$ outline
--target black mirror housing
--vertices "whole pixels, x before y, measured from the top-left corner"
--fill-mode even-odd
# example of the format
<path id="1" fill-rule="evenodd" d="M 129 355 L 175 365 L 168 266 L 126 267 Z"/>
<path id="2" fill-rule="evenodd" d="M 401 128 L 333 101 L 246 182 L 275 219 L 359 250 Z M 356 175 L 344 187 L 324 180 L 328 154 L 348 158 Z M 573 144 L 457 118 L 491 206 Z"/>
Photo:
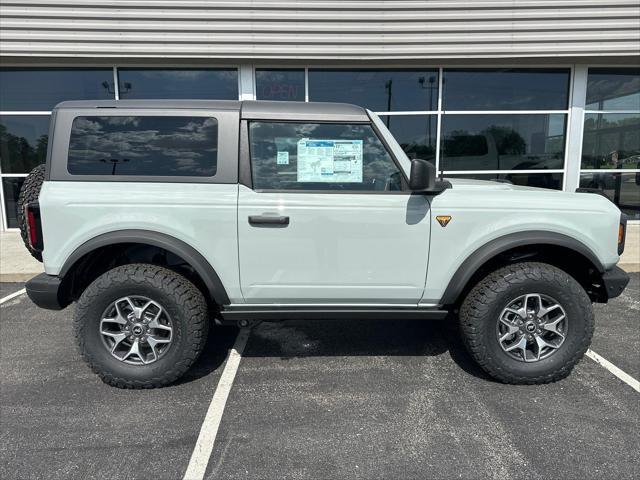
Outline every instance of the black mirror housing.
<path id="1" fill-rule="evenodd" d="M 426 191 L 431 191 L 435 190 L 436 178 L 436 168 L 432 163 L 421 159 L 413 159 L 411 162 L 409 185 L 410 190 L 417 192 Z"/>

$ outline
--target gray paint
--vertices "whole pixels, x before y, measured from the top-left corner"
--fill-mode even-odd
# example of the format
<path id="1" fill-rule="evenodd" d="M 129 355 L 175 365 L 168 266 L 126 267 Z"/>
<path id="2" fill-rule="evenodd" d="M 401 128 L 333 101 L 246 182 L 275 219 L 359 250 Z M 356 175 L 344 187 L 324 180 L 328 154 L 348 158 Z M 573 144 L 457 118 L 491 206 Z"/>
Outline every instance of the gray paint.
<path id="1" fill-rule="evenodd" d="M 127 0 L 123 1 L 99 0 L 88 3 L 78 0 L 15 0 L 2 7 L 1 55 L 10 57 L 140 58 L 238 59 L 334 61 L 339 60 L 483 59 L 488 58 L 638 56 L 640 6 L 636 0 L 521 0 L 480 0 L 471 5 L 464 0 L 420 1 L 352 1 L 320 0 L 312 2 L 242 0 L 214 2 L 192 0 L 180 2 Z"/>

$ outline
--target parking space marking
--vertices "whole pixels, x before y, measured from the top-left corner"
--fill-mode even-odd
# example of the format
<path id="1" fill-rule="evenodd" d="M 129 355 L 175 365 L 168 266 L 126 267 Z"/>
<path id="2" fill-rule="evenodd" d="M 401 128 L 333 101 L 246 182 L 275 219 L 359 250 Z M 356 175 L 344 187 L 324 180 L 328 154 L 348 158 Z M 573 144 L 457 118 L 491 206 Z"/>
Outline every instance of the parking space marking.
<path id="1" fill-rule="evenodd" d="M 25 290 L 24 288 L 20 290 L 0 299 L 0 305 L 12 299 L 25 293 L 26 293 L 26 288 Z"/>
<path id="2" fill-rule="evenodd" d="M 638 392 L 640 392 L 640 382 L 595 352 L 589 349 L 588 349 L 586 353 L 587 356 L 602 366 L 631 387 Z"/>
<path id="3" fill-rule="evenodd" d="M 231 350 L 203 423 L 187 469 L 184 476 L 184 480 L 199 480 L 203 479 L 215 441 L 226 403 L 236 375 L 249 335 L 249 329 L 242 329 L 239 333 Z"/>

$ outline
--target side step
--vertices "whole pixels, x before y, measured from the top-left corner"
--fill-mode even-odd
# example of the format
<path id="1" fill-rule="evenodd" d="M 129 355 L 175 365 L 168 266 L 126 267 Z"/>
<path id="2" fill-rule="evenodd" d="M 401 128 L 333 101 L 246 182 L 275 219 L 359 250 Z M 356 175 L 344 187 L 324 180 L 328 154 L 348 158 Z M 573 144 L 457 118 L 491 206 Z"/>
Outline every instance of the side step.
<path id="1" fill-rule="evenodd" d="M 265 307 L 265 306 L 256 307 L 241 305 L 243 306 L 227 306 L 219 312 L 224 322 L 234 323 L 240 321 L 273 321 L 297 319 L 302 320 L 314 320 L 319 319 L 334 320 L 339 319 L 380 320 L 386 319 L 391 320 L 440 320 L 445 318 L 449 311 L 432 308 L 409 308 L 405 307 L 399 308 L 388 307 L 380 308 L 352 307 L 311 307 L 303 306 L 299 307 L 291 306 Z"/>

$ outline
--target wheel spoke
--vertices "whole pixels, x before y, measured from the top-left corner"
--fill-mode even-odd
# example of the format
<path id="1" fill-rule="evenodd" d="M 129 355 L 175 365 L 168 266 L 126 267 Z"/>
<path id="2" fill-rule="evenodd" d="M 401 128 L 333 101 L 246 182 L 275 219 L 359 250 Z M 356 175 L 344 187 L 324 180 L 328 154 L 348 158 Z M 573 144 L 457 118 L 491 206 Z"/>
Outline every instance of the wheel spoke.
<path id="1" fill-rule="evenodd" d="M 510 352 L 517 349 L 521 351 L 524 360 L 527 361 L 526 352 L 527 341 L 525 336 L 522 336 L 519 341 L 516 342 L 510 346 L 506 348 L 505 349 L 506 352 Z"/>
<path id="2" fill-rule="evenodd" d="M 158 320 L 159 314 L 153 320 L 149 322 L 148 326 L 152 329 L 164 330 L 165 331 L 172 332 L 172 328 L 169 326 L 161 324 Z"/>
<path id="3" fill-rule="evenodd" d="M 562 315 L 550 322 L 543 325 L 542 326 L 543 329 L 552 332 L 557 335 L 563 338 L 564 338 L 565 334 L 558 330 L 558 326 L 561 321 L 565 319 L 565 315 Z"/>
<path id="4" fill-rule="evenodd" d="M 143 363 L 147 363 L 144 357 L 144 356 L 140 350 L 140 343 L 138 339 L 135 339 L 132 344 L 128 352 L 122 357 L 122 361 L 127 359 L 132 355 L 137 355 L 141 362 Z"/>
<path id="5" fill-rule="evenodd" d="M 129 297 L 125 297 L 116 301 L 114 305 L 119 316 L 124 319 L 128 319 L 129 315 L 130 314 L 124 314 L 121 308 L 121 303 L 126 302 L 129 306 L 131 310 L 131 311 L 137 319 L 136 312 L 137 308 Z"/>
<path id="6" fill-rule="evenodd" d="M 549 313 L 554 311 L 561 307 L 557 304 L 553 304 L 548 307 L 541 306 L 539 312 L 538 310 L 538 315 L 541 319 L 542 318 L 548 315 Z"/>
<path id="7" fill-rule="evenodd" d="M 120 343 L 127 337 L 127 333 L 102 331 L 101 333 L 106 336 L 113 338 L 114 342 L 114 343 L 111 349 L 111 353 L 113 353 Z"/>
<path id="8" fill-rule="evenodd" d="M 547 347 L 554 349 L 558 349 L 558 346 L 548 342 L 543 338 L 539 335 L 535 335 L 535 339 L 537 346 L 537 351 L 536 360 L 539 360 L 543 349 Z"/>

